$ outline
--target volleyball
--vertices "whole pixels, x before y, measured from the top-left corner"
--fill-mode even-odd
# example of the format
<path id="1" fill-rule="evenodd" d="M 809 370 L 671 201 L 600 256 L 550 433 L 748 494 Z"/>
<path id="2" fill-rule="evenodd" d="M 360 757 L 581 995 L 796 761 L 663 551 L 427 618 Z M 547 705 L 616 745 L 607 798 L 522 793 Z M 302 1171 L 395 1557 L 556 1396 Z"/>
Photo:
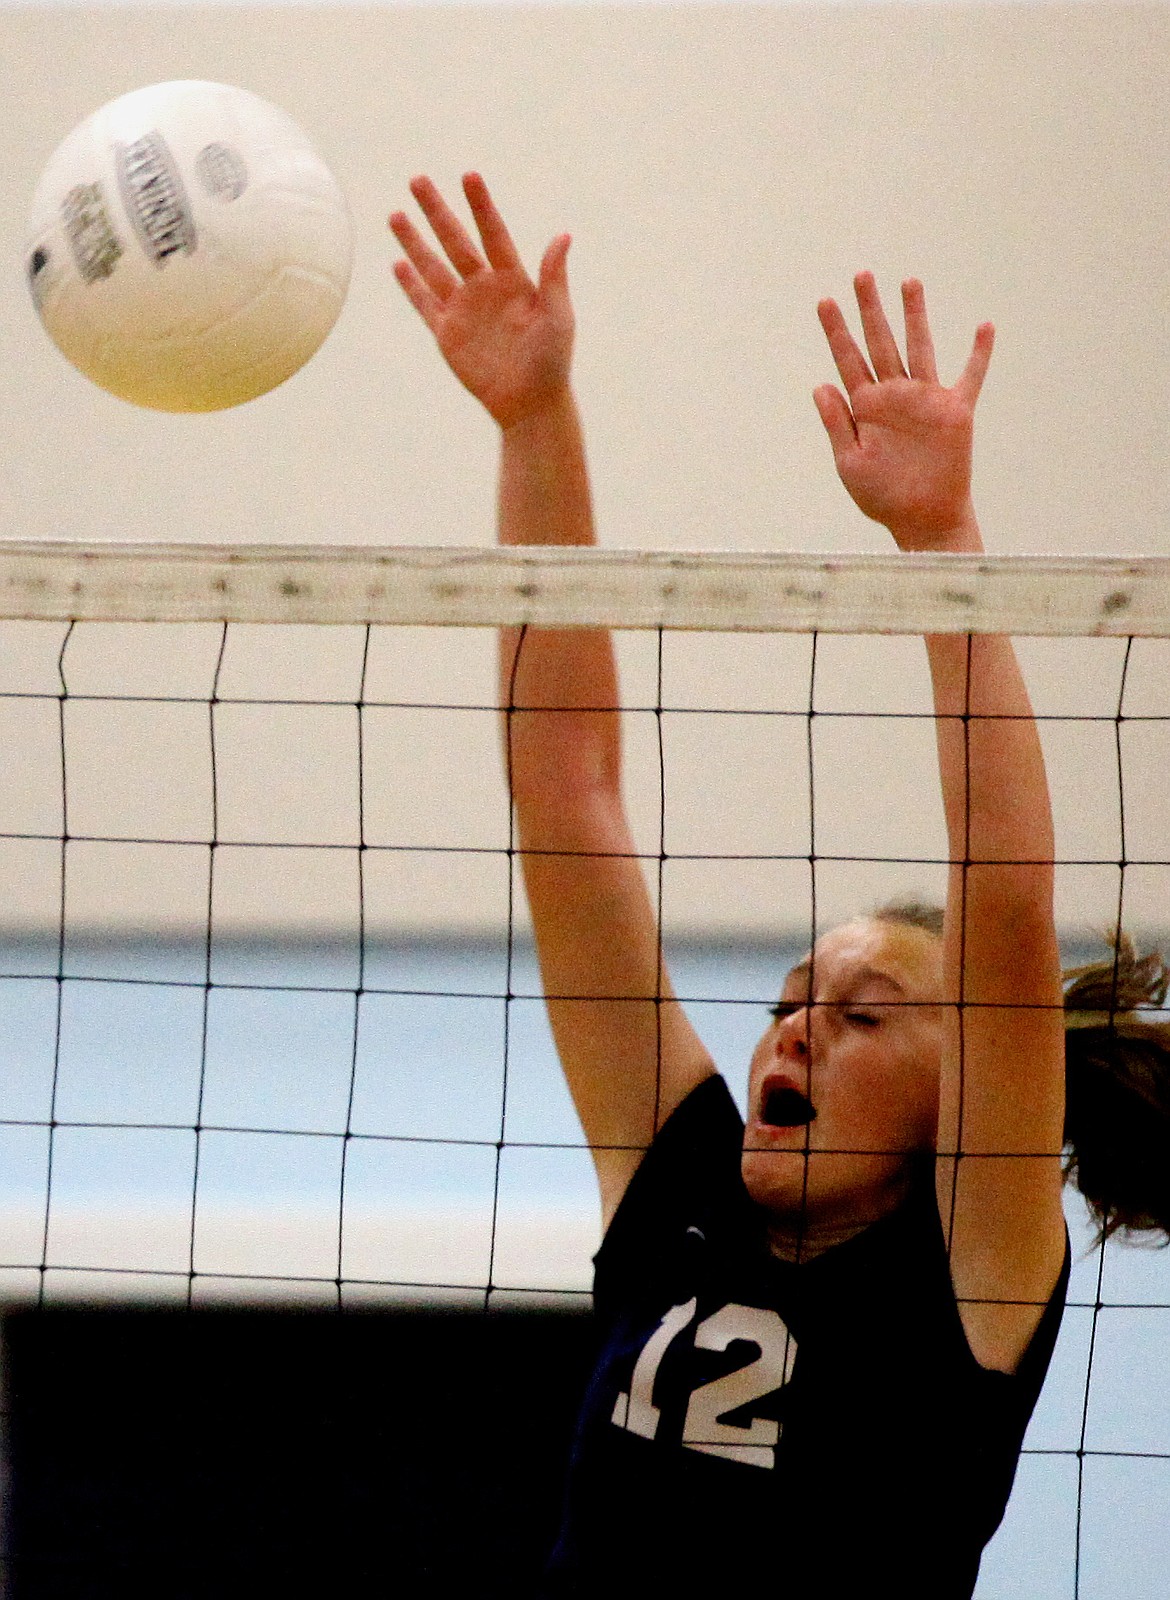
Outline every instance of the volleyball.
<path id="1" fill-rule="evenodd" d="M 271 390 L 301 368 L 327 337 L 343 306 L 352 266 L 352 237 L 348 209 L 338 183 L 304 132 L 284 111 L 246 90 L 209 81 L 174 81 L 141 88 L 111 102 L 81 122 L 51 155 L 33 197 L 25 259 L 30 290 L 43 325 L 66 359 L 100 387 L 138 405 L 169 412 L 206 412 L 237 405 Z"/>

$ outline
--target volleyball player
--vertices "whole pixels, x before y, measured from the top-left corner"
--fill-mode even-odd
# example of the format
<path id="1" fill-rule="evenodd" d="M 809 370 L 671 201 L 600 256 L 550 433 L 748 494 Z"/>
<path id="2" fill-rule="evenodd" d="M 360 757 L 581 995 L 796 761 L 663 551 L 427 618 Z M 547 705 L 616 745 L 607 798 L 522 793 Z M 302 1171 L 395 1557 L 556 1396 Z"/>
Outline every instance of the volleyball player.
<path id="1" fill-rule="evenodd" d="M 541 1591 L 550 1596 L 770 1594 L 826 1600 L 888 1595 L 966 1600 L 1010 1492 L 1022 1439 L 1049 1363 L 1066 1293 L 1070 1253 L 1062 1206 L 1066 1060 L 1062 980 L 1053 921 L 1053 825 L 1039 740 L 1010 640 L 988 636 L 927 638 L 951 861 L 945 912 L 894 906 L 829 931 L 789 975 L 751 1062 L 746 1127 L 661 969 L 658 928 L 623 806 L 615 657 L 603 630 L 503 632 L 500 681 L 519 843 L 553 1036 L 596 1165 L 605 1229 L 594 1278 L 599 1351 L 572 1449 L 563 1525 Z M 592 544 L 594 536 L 583 441 L 569 378 L 574 327 L 567 277 L 568 236 L 554 239 L 532 281 L 481 178 L 464 181 L 477 239 L 425 177 L 411 184 L 435 243 L 401 211 L 390 222 L 404 253 L 395 275 L 456 374 L 500 426 L 499 536 L 505 544 Z M 864 349 L 832 299 L 817 308 L 840 383 L 813 395 L 844 488 L 904 551 L 980 551 L 970 492 L 973 415 L 994 342 L 985 323 L 954 386 L 940 382 L 920 283 L 903 285 L 904 348 L 894 336 L 870 274 L 854 281 Z M 1111 1001 L 1078 1014 L 1100 1033 L 1118 1008 L 1116 967 Z"/>

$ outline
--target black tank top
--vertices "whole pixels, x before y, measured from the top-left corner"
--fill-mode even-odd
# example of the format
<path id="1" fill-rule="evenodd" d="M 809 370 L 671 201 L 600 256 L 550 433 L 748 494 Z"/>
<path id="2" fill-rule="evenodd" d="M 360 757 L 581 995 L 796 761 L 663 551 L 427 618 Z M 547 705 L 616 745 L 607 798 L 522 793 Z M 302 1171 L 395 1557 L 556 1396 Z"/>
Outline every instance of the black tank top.
<path id="1" fill-rule="evenodd" d="M 981 1367 L 970 1351 L 956 1305 L 933 1182 L 933 1162 L 924 1161 L 901 1208 L 855 1237 L 799 1265 L 778 1261 L 767 1247 L 762 1214 L 748 1196 L 739 1173 L 743 1124 L 721 1078 L 703 1082 L 670 1117 L 636 1171 L 595 1259 L 594 1300 L 600 1347 L 571 1452 L 563 1524 L 540 1591 L 543 1596 L 735 1596 L 747 1582 L 782 1600 L 863 1600 L 888 1593 L 905 1600 L 970 1600 L 983 1547 L 1002 1519 L 1025 1430 L 1051 1359 L 1067 1288 L 1070 1255 L 1019 1370 L 1012 1376 Z"/>

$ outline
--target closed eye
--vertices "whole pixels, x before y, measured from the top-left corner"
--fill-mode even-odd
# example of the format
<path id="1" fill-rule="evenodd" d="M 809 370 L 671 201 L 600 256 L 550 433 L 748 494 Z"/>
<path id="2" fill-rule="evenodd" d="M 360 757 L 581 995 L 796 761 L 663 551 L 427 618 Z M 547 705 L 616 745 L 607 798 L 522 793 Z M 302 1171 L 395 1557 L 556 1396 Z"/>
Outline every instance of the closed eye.
<path id="1" fill-rule="evenodd" d="M 879 1016 L 868 1012 L 848 1011 L 844 1014 L 847 1021 L 852 1024 L 863 1027 L 875 1027 L 879 1025 L 881 1020 Z"/>
<path id="2" fill-rule="evenodd" d="M 768 1008 L 770 1016 L 778 1021 L 795 1013 L 800 1008 L 796 1002 L 788 1001 L 782 1001 Z"/>

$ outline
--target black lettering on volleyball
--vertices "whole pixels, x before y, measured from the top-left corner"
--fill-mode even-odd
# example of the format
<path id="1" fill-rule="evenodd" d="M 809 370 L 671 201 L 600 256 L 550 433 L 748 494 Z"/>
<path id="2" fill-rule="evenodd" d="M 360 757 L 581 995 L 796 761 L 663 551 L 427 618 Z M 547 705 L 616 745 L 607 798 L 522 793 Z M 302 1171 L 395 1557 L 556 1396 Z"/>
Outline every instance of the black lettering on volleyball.
<path id="1" fill-rule="evenodd" d="M 147 257 L 161 268 L 175 254 L 192 254 L 196 247 L 196 229 L 183 183 L 171 153 L 160 133 L 154 130 L 131 143 L 115 145 L 116 161 L 120 190 L 125 208 Z"/>
<path id="2" fill-rule="evenodd" d="M 212 142 L 199 151 L 194 164 L 194 170 L 199 183 L 210 198 L 229 203 L 239 198 L 244 192 L 248 183 L 247 165 L 239 151 L 221 142 Z"/>
<path id="3" fill-rule="evenodd" d="M 36 307 L 39 313 L 43 301 L 46 282 L 46 272 L 50 259 L 48 250 L 38 245 L 32 252 L 27 263 L 28 284 Z"/>
<path id="4" fill-rule="evenodd" d="M 111 275 L 123 250 L 111 223 L 101 185 L 97 182 L 73 186 L 62 201 L 62 223 L 79 275 L 86 284 L 93 284 Z"/>

